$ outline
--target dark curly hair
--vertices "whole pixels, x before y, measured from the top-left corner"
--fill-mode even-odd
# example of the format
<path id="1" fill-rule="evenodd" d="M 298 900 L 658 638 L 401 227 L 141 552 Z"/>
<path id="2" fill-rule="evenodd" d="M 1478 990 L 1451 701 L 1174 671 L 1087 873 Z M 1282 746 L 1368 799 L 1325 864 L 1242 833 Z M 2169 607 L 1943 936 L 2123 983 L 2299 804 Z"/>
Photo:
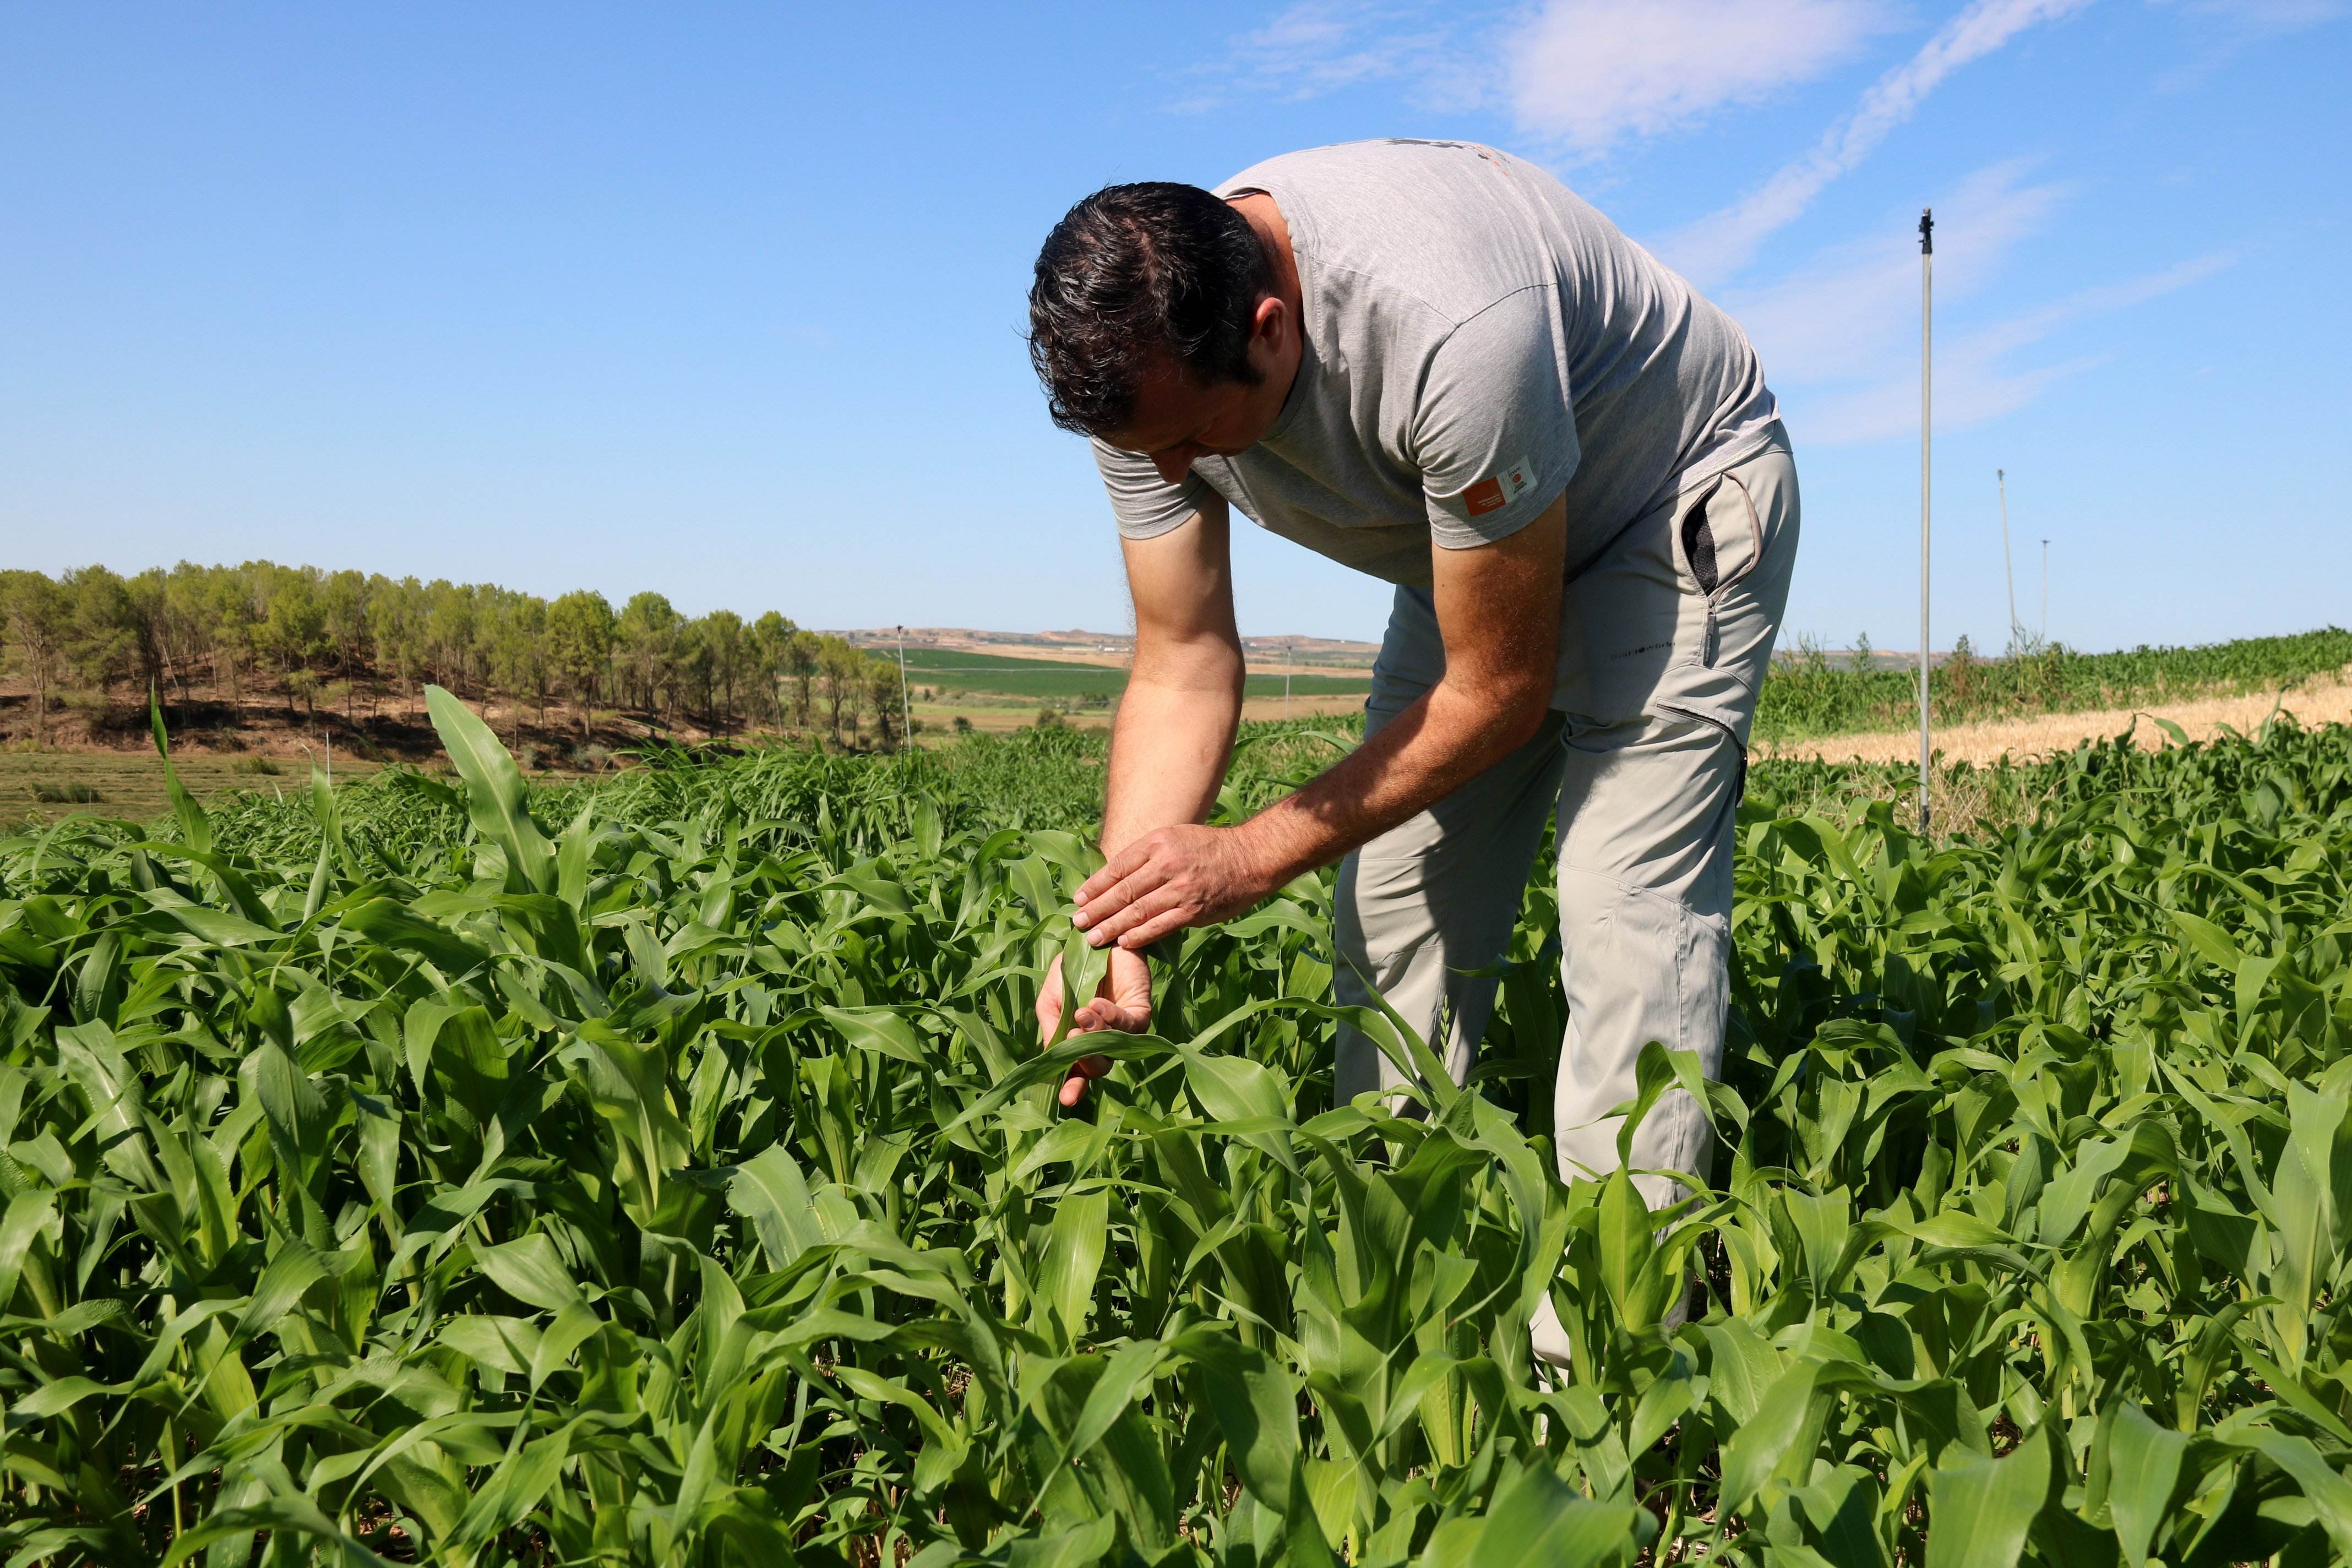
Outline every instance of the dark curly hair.
<path id="1" fill-rule="evenodd" d="M 1094 437 L 1124 425 L 1132 414 L 1139 375 L 1154 355 L 1167 354 L 1203 384 L 1258 382 L 1246 353 L 1256 303 L 1272 287 L 1272 269 L 1255 234 L 1241 214 L 1210 191 L 1180 183 L 1152 182 L 1108 186 L 1079 202 L 1053 227 L 1039 254 L 1029 300 L 1029 350 L 1056 426 Z"/>

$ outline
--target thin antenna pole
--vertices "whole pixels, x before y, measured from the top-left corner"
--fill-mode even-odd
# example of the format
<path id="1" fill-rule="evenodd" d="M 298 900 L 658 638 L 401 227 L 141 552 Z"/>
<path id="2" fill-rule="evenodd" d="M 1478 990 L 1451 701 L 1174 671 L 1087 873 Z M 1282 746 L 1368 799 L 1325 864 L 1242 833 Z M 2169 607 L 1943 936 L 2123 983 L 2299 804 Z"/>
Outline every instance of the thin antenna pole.
<path id="1" fill-rule="evenodd" d="M 1286 722 L 1291 717 L 1291 690 L 1292 665 L 1295 660 L 1295 637 L 1286 639 L 1285 693 L 1285 718 Z"/>
<path id="2" fill-rule="evenodd" d="M 2042 600 L 2040 618 L 2041 626 L 2039 636 L 2041 640 L 2047 642 L 2047 616 L 2049 579 L 2048 551 L 2050 541 L 2046 537 L 2042 539 Z"/>
<path id="3" fill-rule="evenodd" d="M 2018 621 L 2014 594 L 2013 564 L 2011 547 L 2011 534 L 2006 507 L 2005 471 L 1997 468 L 1997 480 L 2000 486 L 2000 513 L 2003 539 L 2005 576 L 2007 581 L 2011 651 L 2015 651 L 2017 644 L 2021 640 L 2021 628 Z"/>
<path id="4" fill-rule="evenodd" d="M 898 673 L 900 679 L 902 705 L 902 743 L 911 743 L 911 725 L 905 660 L 904 626 L 899 625 L 897 628 Z"/>
<path id="5" fill-rule="evenodd" d="M 1932 409 L 1932 209 L 1923 209 L 1918 229 L 1922 258 L 1922 416 L 1921 442 L 1920 640 L 1918 660 L 1918 703 L 1920 737 L 1918 801 L 1919 829 L 1924 837 L 1930 826 L 1929 792 L 1931 772 L 1930 661 L 1930 520 Z"/>

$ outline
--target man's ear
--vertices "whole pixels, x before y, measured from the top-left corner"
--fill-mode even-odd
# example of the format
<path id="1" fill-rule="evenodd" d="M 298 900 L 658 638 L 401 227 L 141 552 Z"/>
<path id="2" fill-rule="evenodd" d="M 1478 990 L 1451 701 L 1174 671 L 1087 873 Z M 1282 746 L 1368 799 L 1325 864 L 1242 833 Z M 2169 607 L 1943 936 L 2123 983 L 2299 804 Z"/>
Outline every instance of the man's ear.
<path id="1" fill-rule="evenodd" d="M 1270 351 L 1278 351 L 1284 341 L 1284 334 L 1292 329 L 1286 305 L 1279 296 L 1271 293 L 1260 296 L 1253 314 L 1252 337 Z"/>

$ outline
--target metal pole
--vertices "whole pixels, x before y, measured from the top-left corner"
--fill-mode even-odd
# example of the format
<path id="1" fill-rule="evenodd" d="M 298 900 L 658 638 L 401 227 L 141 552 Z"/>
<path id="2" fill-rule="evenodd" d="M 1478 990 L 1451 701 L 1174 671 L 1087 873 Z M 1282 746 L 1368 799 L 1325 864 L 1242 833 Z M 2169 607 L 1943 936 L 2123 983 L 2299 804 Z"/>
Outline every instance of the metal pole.
<path id="1" fill-rule="evenodd" d="M 1918 658 L 1918 702 L 1920 734 L 1918 801 L 1919 828 L 1923 837 L 1929 831 L 1929 795 L 1931 759 L 1930 679 L 1930 496 L 1932 411 L 1932 209 L 1924 209 L 1918 226 L 1922 258 L 1922 419 L 1921 446 L 1920 644 Z"/>
<path id="2" fill-rule="evenodd" d="M 899 625 L 897 628 L 898 673 L 900 678 L 902 703 L 902 743 L 911 743 L 911 726 L 904 652 L 904 626 Z"/>
<path id="3" fill-rule="evenodd" d="M 1295 638 L 1286 639 L 1285 697 L 1285 721 L 1288 721 L 1291 716 L 1291 687 L 1292 665 L 1295 659 Z"/>
<path id="4" fill-rule="evenodd" d="M 2013 565 L 2011 548 L 2011 535 L 2006 508 L 2005 487 L 2005 471 L 1997 468 L 1997 480 L 2000 486 L 2000 510 L 2004 551 L 2004 566 L 2008 590 L 2009 614 L 2011 630 L 2011 651 L 2014 652 L 2021 639 L 2021 628 L 2018 621 L 2014 597 Z"/>
<path id="5" fill-rule="evenodd" d="M 2041 625 L 2039 639 L 2047 643 L 2047 612 L 2049 576 L 2048 568 L 2048 548 L 2050 542 L 2046 537 L 2042 540 L 2042 602 L 2040 617 Z"/>

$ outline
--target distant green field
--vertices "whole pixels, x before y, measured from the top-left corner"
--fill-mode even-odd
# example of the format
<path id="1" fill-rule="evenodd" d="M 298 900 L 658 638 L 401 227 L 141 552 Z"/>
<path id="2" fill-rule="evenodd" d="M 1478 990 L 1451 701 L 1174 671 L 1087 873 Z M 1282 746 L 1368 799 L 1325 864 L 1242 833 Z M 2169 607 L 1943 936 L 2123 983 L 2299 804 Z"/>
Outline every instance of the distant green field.
<path id="1" fill-rule="evenodd" d="M 1127 683 L 1128 671 L 1114 666 L 1057 662 L 940 649 L 908 649 L 906 656 L 908 681 L 947 691 L 1044 699 L 1119 695 Z M 1298 676 L 1291 678 L 1289 689 L 1295 696 L 1362 695 L 1370 690 L 1366 676 Z M 1247 679 L 1246 692 L 1251 697 L 1281 696 L 1284 690 L 1284 677 L 1255 674 Z"/>
<path id="2" fill-rule="evenodd" d="M 2201 695 L 2283 690 L 2308 679 L 2334 678 L 2352 666 L 2352 631 L 2332 626 L 2311 632 L 2189 647 L 2141 647 L 2104 653 L 2082 653 L 2056 644 L 2012 658 L 1950 658 L 1936 668 L 1931 683 L 1932 717 L 1940 725 L 2025 714 L 2129 707 Z M 1916 675 L 1909 666 L 1838 667 L 1818 649 L 1789 652 L 1776 660 L 1760 693 L 1754 731 L 1761 740 L 1788 740 L 1872 731 L 1897 731 L 1916 726 Z"/>
<path id="3" fill-rule="evenodd" d="M 0 828 L 72 815 L 86 815 L 133 822 L 147 822 L 170 809 L 162 761 L 153 752 L 25 751 L 0 752 Z M 176 763 L 180 778 L 192 792 L 209 800 L 226 791 L 243 790 L 267 796 L 305 796 L 309 788 L 309 761 L 304 758 L 183 754 Z M 338 782 L 376 772 L 376 764 L 339 755 L 334 765 Z"/>

